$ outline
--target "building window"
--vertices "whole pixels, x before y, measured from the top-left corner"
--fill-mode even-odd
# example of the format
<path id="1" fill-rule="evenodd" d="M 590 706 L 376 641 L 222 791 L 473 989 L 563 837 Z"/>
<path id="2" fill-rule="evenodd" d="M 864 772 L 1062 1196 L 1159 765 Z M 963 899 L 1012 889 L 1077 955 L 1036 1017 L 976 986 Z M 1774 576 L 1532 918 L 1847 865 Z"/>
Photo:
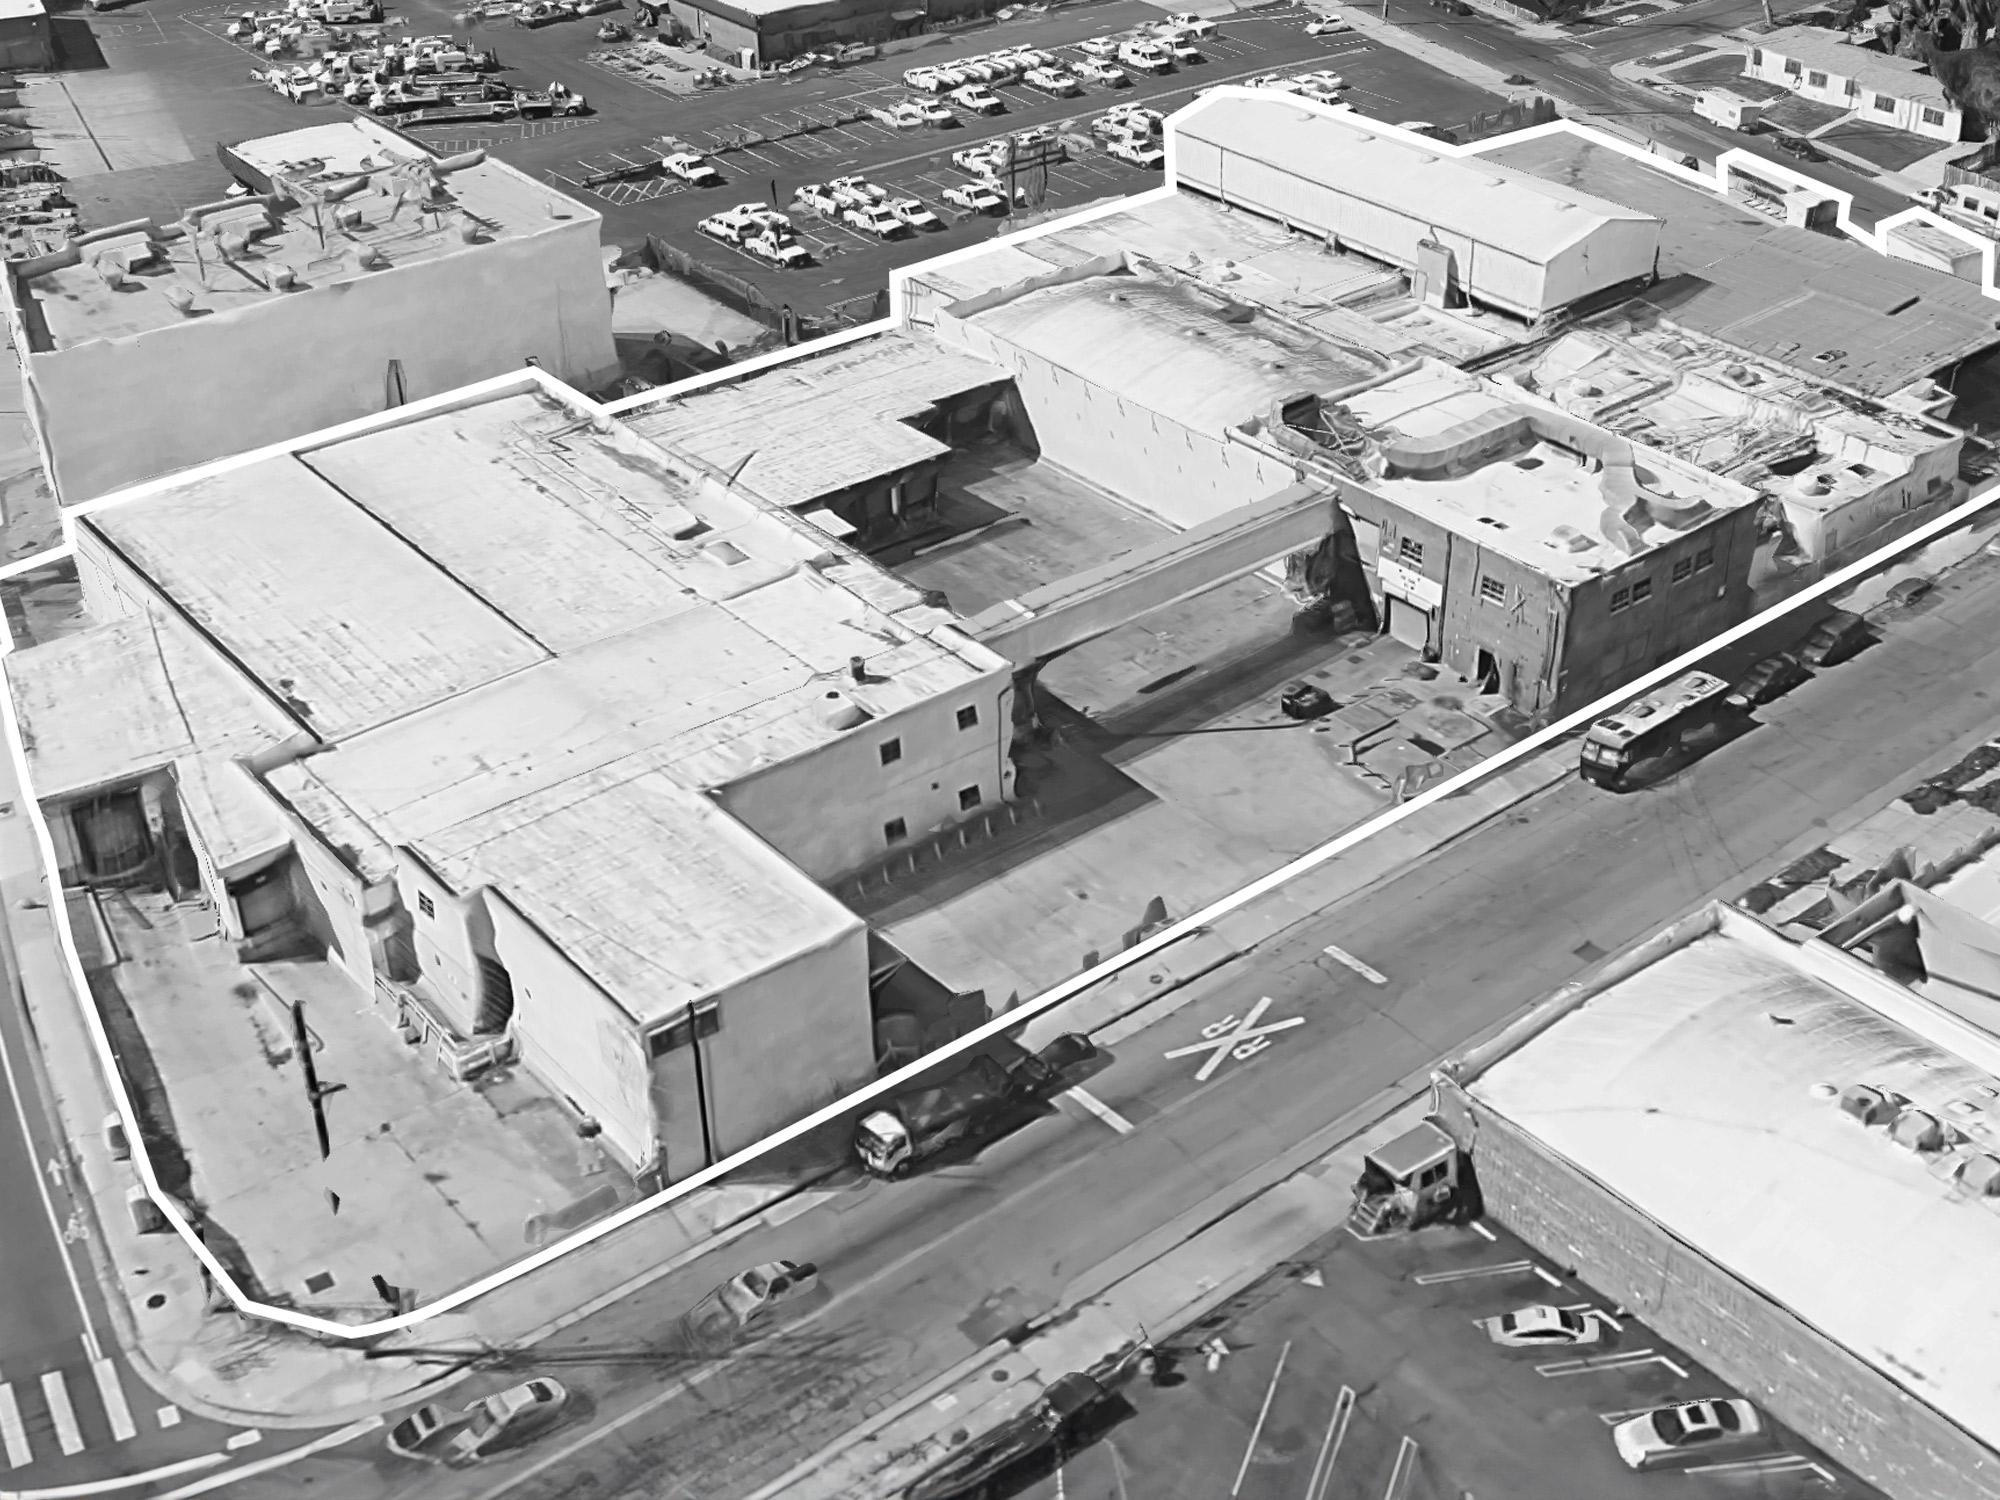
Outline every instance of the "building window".
<path id="1" fill-rule="evenodd" d="M 1483 601 L 1495 604 L 1505 604 L 1505 587 L 1502 581 L 1489 576 L 1481 576 L 1479 587 L 1480 596 Z"/>
<path id="2" fill-rule="evenodd" d="M 1784 64 L 1784 72 L 1794 77 L 1799 76 L 1803 70 L 1802 63 L 1795 60 L 1786 60 Z"/>
<path id="3" fill-rule="evenodd" d="M 956 715 L 957 728 L 962 731 L 976 727 L 979 721 L 979 712 L 977 706 L 966 706 L 958 709 Z"/>
<path id="4" fill-rule="evenodd" d="M 879 746 L 880 762 L 885 766 L 898 762 L 902 757 L 902 748 L 899 738 L 884 742 Z"/>
<path id="5" fill-rule="evenodd" d="M 1421 542 L 1408 537 L 1403 537 L 1400 542 L 1399 555 L 1401 561 L 1412 566 L 1421 567 L 1423 560 L 1423 546 Z"/>
<path id="6" fill-rule="evenodd" d="M 1699 550 L 1694 559 L 1694 570 L 1698 572 L 1707 570 L 1713 563 L 1713 547 Z"/>
<path id="7" fill-rule="evenodd" d="M 1686 580 L 1691 575 L 1693 568 L 1692 560 L 1688 558 L 1682 558 L 1673 563 L 1671 577 L 1671 581 L 1676 584 Z"/>
<path id="8" fill-rule="evenodd" d="M 907 835 L 905 819 L 895 818 L 884 823 L 883 830 L 886 843 L 893 845 L 903 840 Z"/>
<path id="9" fill-rule="evenodd" d="M 1861 91 L 1861 87 L 1857 80 L 1846 80 L 1844 87 L 1844 94 L 1850 98 L 1859 98 Z"/>
<path id="10" fill-rule="evenodd" d="M 1627 588 L 1621 588 L 1612 593 L 1609 609 L 1611 613 L 1622 612 L 1630 606 L 1631 600 L 1631 590 Z"/>
<path id="11" fill-rule="evenodd" d="M 960 789 L 958 796 L 960 811 L 968 811 L 976 809 L 981 803 L 981 796 L 980 789 L 976 784 Z"/>
<path id="12" fill-rule="evenodd" d="M 1889 114 L 1894 114 L 1897 102 L 1890 96 L 1876 94 L 1874 98 L 1874 107 L 1876 111 Z"/>
<path id="13" fill-rule="evenodd" d="M 656 1058 L 688 1045 L 692 1039 L 712 1036 L 720 1030 L 719 1001 L 696 1002 L 690 1012 L 684 1011 L 679 1019 L 651 1033 L 648 1038 L 650 1055 Z"/>
<path id="14" fill-rule="evenodd" d="M 1765 60 L 1764 55 L 1761 48 L 1753 49 L 1752 60 L 1753 67 L 1763 67 Z"/>
<path id="15" fill-rule="evenodd" d="M 1807 76 L 1808 85 L 1812 87 L 1825 87 L 1827 83 L 1827 74 L 1821 71 L 1812 71 Z"/>
<path id="16" fill-rule="evenodd" d="M 1945 115 L 1943 111 L 1931 108 L 1924 108 L 1921 113 L 1922 122 L 1927 125 L 1934 126 L 1942 126 L 1945 122 Z"/>
<path id="17" fill-rule="evenodd" d="M 1636 581 L 1631 588 L 1632 603 L 1637 604 L 1644 602 L 1649 599 L 1653 588 L 1651 580 L 1647 578 Z"/>
<path id="18" fill-rule="evenodd" d="M 425 918 L 432 918 L 435 914 L 433 900 L 427 892 L 419 892 L 417 899 L 418 909 Z"/>

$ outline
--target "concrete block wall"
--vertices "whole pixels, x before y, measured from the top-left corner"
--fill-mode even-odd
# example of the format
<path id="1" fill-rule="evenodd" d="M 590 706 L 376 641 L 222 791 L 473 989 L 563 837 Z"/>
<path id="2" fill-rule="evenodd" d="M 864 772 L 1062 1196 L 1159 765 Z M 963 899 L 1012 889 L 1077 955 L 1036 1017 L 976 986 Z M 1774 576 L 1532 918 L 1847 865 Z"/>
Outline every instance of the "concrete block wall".
<path id="1" fill-rule="evenodd" d="M 1755 1288 L 1681 1242 L 1598 1181 L 1551 1153 L 1529 1134 L 1448 1082 L 1441 1085 L 1447 1117 L 1472 1120 L 1474 1166 L 1487 1214 L 1634 1314 L 1858 1475 L 1898 1500 L 1961 1500 L 2000 1493 L 2000 1455 Z"/>

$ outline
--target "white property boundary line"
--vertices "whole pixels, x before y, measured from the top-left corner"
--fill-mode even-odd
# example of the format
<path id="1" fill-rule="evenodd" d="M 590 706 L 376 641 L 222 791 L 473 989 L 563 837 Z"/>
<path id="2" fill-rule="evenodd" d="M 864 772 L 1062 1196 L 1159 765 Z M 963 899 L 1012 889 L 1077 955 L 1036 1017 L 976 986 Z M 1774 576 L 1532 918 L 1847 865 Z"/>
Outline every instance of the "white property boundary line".
<path id="1" fill-rule="evenodd" d="M 981 1046 L 1339 856 L 1379 832 L 1510 767 L 1759 629 L 1828 595 L 1976 517 L 2000 497 L 1997 481 L 1945 514 L 1531 736 L 1306 853 L 897 1071 L 842 1098 L 654 1195 L 418 1309 L 371 1322 L 344 1324 L 255 1301 L 242 1290 L 159 1184 L 109 1039 L 88 988 L 60 890 L 52 838 L 34 792 L 12 692 L 0 692 L 0 717 L 51 892 L 50 913 L 77 1003 L 132 1149 L 132 1162 L 151 1200 L 240 1314 L 342 1342 L 369 1340 L 415 1327 L 501 1289 L 761 1159 L 772 1151 L 898 1090 L 938 1065 Z M 825 352 L 900 323 L 910 275 L 1117 213 L 1176 192 L 1176 133 L 1169 129 L 1167 179 L 1161 188 L 1009 234 L 891 274 L 891 318 L 607 406 L 587 399 L 535 366 L 296 439 L 164 477 L 64 511 L 65 545 L 0 569 L 2 580 L 74 553 L 74 517 L 140 500 L 202 474 L 217 473 L 535 389 L 609 431 L 619 415 L 780 363 Z M 1717 183 L 1587 127 L 1561 122 L 1504 138 L 1513 141 L 1566 130 L 1713 192 Z M 1175 113 L 1177 123 L 1217 97 L 1271 98 L 1270 92 L 1226 85 Z M 1842 201 L 1842 227 L 1865 243 L 1870 236 L 1847 225 L 1848 194 L 1824 189 Z M 1477 151 L 1420 138 L 1432 152 L 1472 155 Z M 1332 109 L 1288 94 L 1287 106 L 1332 115 Z M 1408 134 L 1369 120 L 1373 132 Z M 1787 170 L 1753 157 L 1759 170 Z"/>

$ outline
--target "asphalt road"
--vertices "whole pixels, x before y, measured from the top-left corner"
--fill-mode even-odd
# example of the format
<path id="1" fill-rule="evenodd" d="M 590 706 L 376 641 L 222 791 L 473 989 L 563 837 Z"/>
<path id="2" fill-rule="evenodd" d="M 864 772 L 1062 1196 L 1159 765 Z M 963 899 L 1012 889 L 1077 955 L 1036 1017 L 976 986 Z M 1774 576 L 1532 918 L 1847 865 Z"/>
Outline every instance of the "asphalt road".
<path id="1" fill-rule="evenodd" d="M 965 1163 L 899 1184 L 853 1185 L 825 1203 L 660 1281 L 522 1357 L 521 1366 L 558 1374 L 580 1392 L 575 1421 L 518 1456 L 459 1477 L 404 1469 L 356 1447 L 302 1463 L 284 1487 L 242 1494 L 295 1494 L 306 1476 L 320 1493 L 530 1499 L 743 1495 L 912 1387 L 1047 1307 L 1079 1276 L 1412 1071 L 1435 1061 L 1713 895 L 1738 895 L 1758 873 L 1793 858 L 2000 719 L 2000 564 L 1981 555 L 1919 612 L 1892 619 L 1884 641 L 1764 711 L 1758 728 L 1648 791 L 1619 796 L 1569 781 L 1453 846 L 1273 941 L 1248 967 L 1124 1044 L 1087 1089 L 1131 1128 L 1123 1134 L 1092 1114 L 1056 1112 Z M 824 1298 L 761 1345 L 695 1371 L 651 1356 L 648 1343 L 717 1280 L 741 1266 L 781 1256 L 818 1262 Z M 1269 999 L 1262 1023 L 1300 1018 L 1261 1049 L 1226 1055 L 1206 1079 L 1196 1074 L 1206 1055 L 1173 1055 Z M 1378 985 L 1325 953 L 1334 944 L 1380 973 Z M 468 1393 L 522 1377 L 481 1375 Z"/>

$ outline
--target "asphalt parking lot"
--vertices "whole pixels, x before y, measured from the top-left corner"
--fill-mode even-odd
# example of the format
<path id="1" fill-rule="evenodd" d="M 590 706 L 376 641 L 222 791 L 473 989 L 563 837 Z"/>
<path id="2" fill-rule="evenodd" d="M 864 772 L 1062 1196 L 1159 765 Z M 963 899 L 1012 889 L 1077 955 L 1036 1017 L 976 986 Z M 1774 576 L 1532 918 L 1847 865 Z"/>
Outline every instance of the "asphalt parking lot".
<path id="1" fill-rule="evenodd" d="M 1082 97 L 1054 99 L 1022 85 L 996 86 L 1007 112 L 984 118 L 957 109 L 955 126 L 900 131 L 870 119 L 831 122 L 913 96 L 901 80 L 905 69 L 1013 46 L 1035 46 L 1077 61 L 1086 38 L 1118 34 L 1161 19 L 1162 9 L 1139 0 L 1077 6 L 943 37 L 916 38 L 873 62 L 692 92 L 665 89 L 610 66 L 593 17 L 535 29 L 466 18 L 463 0 L 400 0 L 382 23 L 389 34 L 454 34 L 497 52 L 505 82 L 539 89 L 556 80 L 587 95 L 592 111 L 582 118 L 419 128 L 412 135 L 440 153 L 479 147 L 582 198 L 605 215 L 605 241 L 634 249 L 649 233 L 807 313 L 873 293 L 885 284 L 888 269 L 999 233 L 1002 220 L 969 216 L 942 203 L 942 190 L 967 178 L 949 161 L 954 150 L 1028 126 L 1085 120 L 1116 104 L 1143 103 L 1168 112 L 1208 85 L 1323 68 L 1342 74 L 1356 108 L 1383 118 L 1451 125 L 1500 103 L 1489 93 L 1391 49 L 1349 35 L 1307 37 L 1304 11 L 1283 7 L 1233 16 L 1201 47 L 1205 61 L 1116 90 L 1090 84 Z M 213 140 L 244 138 L 345 113 L 339 102 L 287 103 L 249 77 L 268 61 L 222 35 L 242 4 L 163 1 L 144 10 L 78 17 L 101 40 L 104 61 L 115 71 L 147 73 L 195 157 L 208 155 Z M 899 196 L 914 196 L 940 215 L 942 227 L 886 243 L 802 210 L 792 218 L 815 263 L 804 270 L 781 271 L 695 231 L 699 220 L 738 203 L 777 201 L 787 208 L 799 186 L 849 174 L 863 175 Z M 1094 153 L 1022 180 L 1035 208 L 1064 208 L 1157 185 L 1160 175 Z M 593 173 L 656 159 L 669 136 L 711 153 L 725 184 L 697 190 L 657 173 L 586 187 Z"/>
<path id="2" fill-rule="evenodd" d="M 1016 1492 L 1037 1500 L 1216 1500 L 1725 1500 L 1798 1500 L 1879 1495 L 1790 1434 L 1677 1471 L 1633 1473 L 1615 1456 L 1611 1424 L 1660 1404 L 1735 1394 L 1698 1364 L 1503 1232 L 1480 1224 L 1362 1242 L 1341 1230 L 1222 1309 L 1202 1329 L 1175 1341 L 1188 1350 L 1214 1334 L 1229 1350 L 1212 1373 L 1199 1351 L 1181 1356 L 1171 1388 L 1126 1387 L 1133 1414 Z M 1480 1321 L 1534 1303 L 1604 1317 L 1606 1341 L 1580 1350 L 1502 1350 L 1488 1339 Z"/>

